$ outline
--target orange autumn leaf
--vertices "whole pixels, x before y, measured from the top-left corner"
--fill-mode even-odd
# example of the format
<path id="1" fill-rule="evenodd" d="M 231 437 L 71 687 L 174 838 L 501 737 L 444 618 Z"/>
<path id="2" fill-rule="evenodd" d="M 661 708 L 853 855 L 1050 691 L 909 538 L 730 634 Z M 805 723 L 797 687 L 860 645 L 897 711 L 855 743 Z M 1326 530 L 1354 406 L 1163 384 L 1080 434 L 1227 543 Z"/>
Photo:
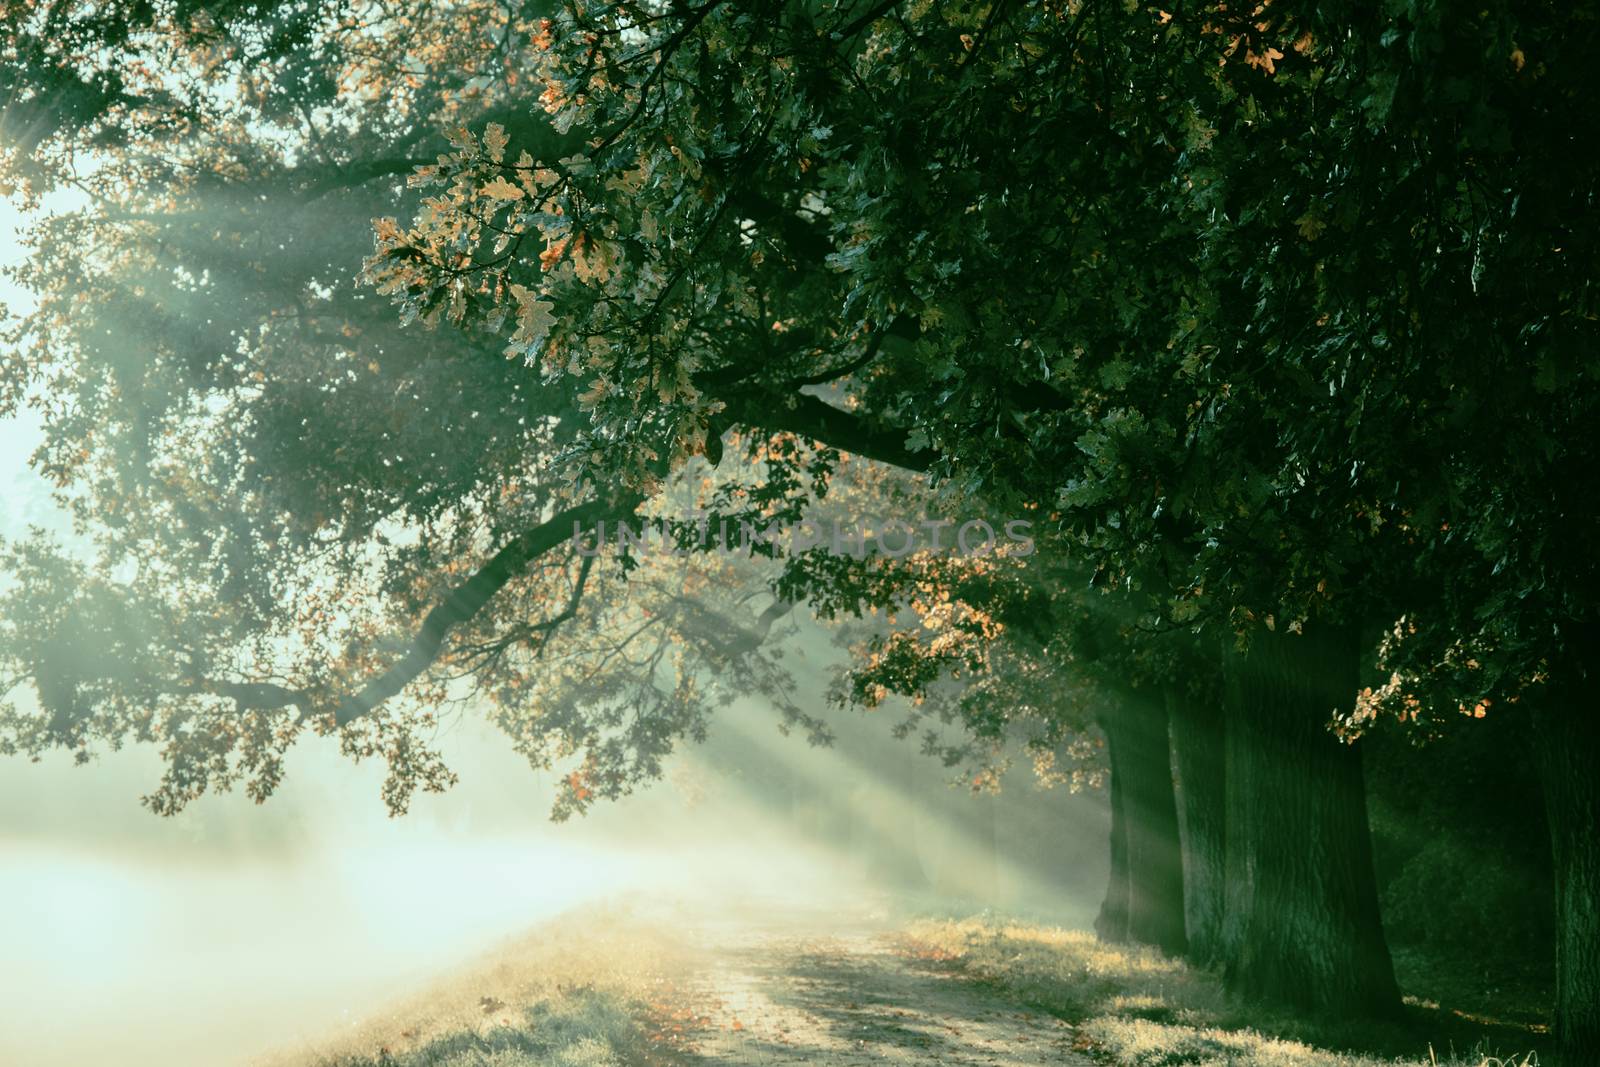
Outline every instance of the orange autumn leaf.
<path id="1" fill-rule="evenodd" d="M 1246 49 L 1246 63 L 1254 68 L 1264 69 L 1268 75 L 1275 74 L 1275 60 L 1283 58 L 1284 54 L 1276 48 L 1268 46 L 1262 53 L 1258 54 L 1252 50 Z"/>
<path id="2" fill-rule="evenodd" d="M 542 269 L 548 271 L 558 264 L 565 253 L 570 237 L 563 237 L 550 243 L 540 254 L 539 259 Z"/>

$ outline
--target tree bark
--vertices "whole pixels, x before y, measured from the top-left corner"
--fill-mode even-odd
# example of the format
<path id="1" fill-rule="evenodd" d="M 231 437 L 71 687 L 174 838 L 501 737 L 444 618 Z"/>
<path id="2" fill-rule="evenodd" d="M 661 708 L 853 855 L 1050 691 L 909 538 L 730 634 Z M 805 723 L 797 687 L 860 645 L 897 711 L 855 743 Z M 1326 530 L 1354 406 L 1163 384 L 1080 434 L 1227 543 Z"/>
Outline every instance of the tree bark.
<path id="1" fill-rule="evenodd" d="M 1600 721 L 1590 709 L 1565 700 L 1563 706 L 1541 710 L 1535 731 L 1551 836 L 1556 908 L 1556 1030 L 1563 1063 L 1571 1065 L 1600 1063 L 1600 829 Z"/>
<path id="2" fill-rule="evenodd" d="M 1225 714 L 1227 849 L 1226 903 L 1221 945 L 1226 983 L 1231 991 L 1255 999 L 1281 1002 L 1300 1010 L 1368 1016 L 1394 1015 L 1401 1003 L 1381 926 L 1359 749 L 1340 742 L 1327 728 L 1332 713 L 1351 704 L 1357 691 L 1360 646 L 1351 632 L 1329 629 L 1304 635 L 1258 632 L 1247 655 L 1230 657 Z"/>
<path id="3" fill-rule="evenodd" d="M 1094 924 L 1095 933 L 1102 941 L 1122 943 L 1131 940 L 1128 921 L 1130 888 L 1128 865 L 1126 820 L 1122 795 L 1123 776 L 1117 770 L 1117 749 L 1111 739 L 1114 730 L 1109 717 L 1101 717 L 1101 728 L 1107 737 L 1109 806 L 1111 815 L 1109 842 L 1110 865 L 1107 891 Z"/>
<path id="4" fill-rule="evenodd" d="M 1184 908 L 1188 959 L 1204 967 L 1220 960 L 1226 883 L 1226 774 L 1223 709 L 1219 701 L 1196 700 L 1180 682 L 1167 692 L 1183 861 Z"/>
<path id="5" fill-rule="evenodd" d="M 1129 941 L 1157 946 L 1169 954 L 1182 954 L 1185 948 L 1183 868 L 1169 747 L 1167 707 L 1162 699 L 1134 691 L 1101 721 L 1107 737 L 1111 768 L 1111 873 L 1106 897 L 1095 928 L 1102 939 L 1114 942 Z"/>

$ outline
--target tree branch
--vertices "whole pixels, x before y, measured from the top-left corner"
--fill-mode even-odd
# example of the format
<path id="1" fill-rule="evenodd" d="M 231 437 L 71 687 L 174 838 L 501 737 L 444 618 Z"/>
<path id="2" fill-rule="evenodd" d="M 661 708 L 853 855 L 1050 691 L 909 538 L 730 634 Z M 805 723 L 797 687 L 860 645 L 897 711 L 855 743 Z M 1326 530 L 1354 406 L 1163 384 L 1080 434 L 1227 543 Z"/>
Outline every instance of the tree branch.
<path id="1" fill-rule="evenodd" d="M 451 629 L 474 618 L 505 585 L 526 572 L 531 562 L 599 522 L 618 521 L 631 517 L 644 498 L 634 493 L 614 501 L 594 500 L 567 509 L 523 533 L 500 548 L 493 557 L 431 609 L 401 657 L 334 705 L 336 725 L 343 726 L 369 713 L 426 671 L 436 660 Z M 211 695 L 233 700 L 241 711 L 266 711 L 296 706 L 303 715 L 313 713 L 321 703 L 314 693 L 267 682 L 245 682 L 203 679 L 166 690 L 193 695 Z M 593 561 L 585 557 L 569 600 L 560 612 L 529 630 L 545 631 L 574 615 Z"/>
<path id="2" fill-rule="evenodd" d="M 857 414 L 833 406 L 810 394 L 768 398 L 756 393 L 735 392 L 718 397 L 725 405 L 727 420 L 762 431 L 795 433 L 825 445 L 914 472 L 925 472 L 931 468 L 937 456 L 932 450 L 913 450 L 906 446 L 906 431 L 872 424 Z"/>
<path id="3" fill-rule="evenodd" d="M 500 589 L 524 572 L 532 561 L 597 522 L 618 520 L 629 517 L 644 499 L 634 494 L 615 502 L 595 500 L 569 508 L 507 543 L 479 570 L 430 610 L 406 652 L 389 668 L 371 679 L 358 691 L 341 700 L 335 710 L 335 720 L 340 727 L 363 716 L 400 691 L 430 667 L 438 655 L 451 628 L 475 617 Z"/>
<path id="4" fill-rule="evenodd" d="M 850 38 L 874 22 L 886 15 L 897 6 L 899 0 L 883 0 L 873 6 L 860 16 L 847 25 L 833 32 L 833 37 L 837 40 Z"/>
<path id="5" fill-rule="evenodd" d="M 596 555 L 586 554 L 582 558 L 568 601 L 561 611 L 538 622 L 519 625 L 493 640 L 466 648 L 465 653 L 475 664 L 467 670 L 476 669 L 476 665 L 496 658 L 516 644 L 528 641 L 538 634 L 540 639 L 533 652 L 536 657 L 542 655 L 553 633 L 560 625 L 576 616 Z"/>
<path id="6" fill-rule="evenodd" d="M 274 683 L 260 682 L 237 682 L 206 680 L 189 687 L 184 691 L 198 694 L 213 695 L 234 700 L 241 711 L 252 710 L 272 710 L 287 707 L 298 707 L 303 714 L 312 711 L 314 702 L 310 694 L 302 690 L 294 690 Z"/>
<path id="7" fill-rule="evenodd" d="M 397 694 L 434 664 L 451 629 L 474 618 L 505 585 L 525 573 L 531 562 L 597 523 L 630 518 L 645 498 L 631 493 L 617 501 L 593 500 L 567 509 L 503 545 L 490 560 L 431 609 L 401 657 L 334 705 L 335 722 L 341 727 L 364 716 Z M 790 404 L 776 398 L 765 404 L 759 394 L 739 392 L 724 398 L 730 420 L 767 432 L 792 432 L 832 447 L 912 471 L 928 471 L 937 455 L 930 450 L 913 451 L 905 446 L 903 432 L 874 425 L 858 415 L 833 406 L 810 394 L 792 395 Z M 215 695 L 234 700 L 241 710 L 268 710 L 294 706 L 309 714 L 316 703 L 311 693 L 270 683 L 204 680 L 186 688 L 190 693 Z M 757 631 L 762 636 L 794 605 L 780 601 L 761 615 Z M 584 568 L 566 608 L 548 621 L 551 625 L 574 614 L 588 568 Z"/>

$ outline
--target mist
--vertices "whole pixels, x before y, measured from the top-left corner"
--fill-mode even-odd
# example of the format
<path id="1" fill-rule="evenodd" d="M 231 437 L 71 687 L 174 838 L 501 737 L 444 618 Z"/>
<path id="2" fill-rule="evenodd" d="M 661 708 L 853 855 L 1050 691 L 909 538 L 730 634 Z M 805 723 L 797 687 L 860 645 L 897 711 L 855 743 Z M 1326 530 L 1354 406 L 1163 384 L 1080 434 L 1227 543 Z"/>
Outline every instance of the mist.
<path id="1" fill-rule="evenodd" d="M 577 909 L 614 902 L 674 903 L 705 914 L 756 901 L 770 914 L 933 912 L 1002 907 L 1084 926 L 1104 889 L 1107 816 L 1103 797 L 1036 789 L 1029 773 L 1013 772 L 1000 796 L 975 795 L 912 742 L 890 736 L 893 714 L 831 710 L 822 697 L 836 654 L 823 628 L 807 621 L 787 638 L 799 702 L 807 714 L 825 717 L 837 740 L 825 748 L 779 732 L 779 710 L 759 699 L 740 700 L 716 716 L 708 742 L 675 752 L 661 782 L 562 824 L 550 822 L 554 776 L 533 770 L 469 709 L 443 726 L 437 743 L 461 782 L 443 795 L 422 794 L 404 817 L 391 818 L 380 801 L 381 766 L 349 763 L 330 739 L 309 739 L 290 753 L 285 784 L 262 806 L 237 793 L 207 796 L 173 818 L 156 818 L 138 803 L 163 769 L 157 752 L 141 747 L 103 754 L 81 768 L 66 754 L 0 766 L 0 1020 L 0 1062 L 54 1067 L 110 1060 L 133 1067 L 172 1063 L 245 1064 L 263 1055 L 327 1041 L 448 969 L 469 962 L 523 931 Z M 63 526 L 19 462 L 29 426 L 8 426 L 6 533 L 34 521 Z"/>
<path id="2" fill-rule="evenodd" d="M 757 899 L 775 911 L 864 913 L 893 899 L 901 909 L 1007 905 L 1085 922 L 1104 883 L 1104 798 L 1038 791 L 1019 773 L 999 799 L 951 785 L 951 772 L 888 733 L 893 716 L 829 711 L 822 699 L 835 653 L 823 628 L 808 622 L 790 640 L 798 701 L 808 714 L 826 716 L 839 741 L 824 749 L 778 731 L 779 711 L 759 699 L 742 700 L 716 717 L 708 744 L 675 752 L 663 781 L 562 825 L 548 820 L 556 783 L 512 752 L 504 737 L 468 711 L 445 724 L 437 743 L 461 783 L 442 795 L 421 794 L 405 817 L 391 819 L 380 800 L 381 766 L 350 764 L 331 739 L 309 738 L 289 753 L 285 783 L 263 806 L 239 794 L 209 795 L 172 818 L 157 818 L 138 803 L 162 774 L 158 752 L 142 746 L 101 754 L 80 768 L 67 753 L 0 764 L 0 1047 L 0 1062 L 54 1067 L 110 1060 L 132 1067 L 171 1063 L 244 1064 L 261 1055 L 327 1040 L 452 967 L 470 961 L 521 932 L 579 908 L 615 901 L 680 902 L 703 912 Z M 25 409 L 0 423 L 0 536 L 17 537 L 40 525 L 72 541 L 71 527 L 26 459 L 41 440 L 36 415 Z M 17 261 L 8 236 L 18 219 L 0 202 L 5 262 Z M 23 311 L 29 294 L 7 286 L 0 299 Z"/>
<path id="3" fill-rule="evenodd" d="M 260 808 L 240 796 L 209 797 L 174 819 L 157 819 L 136 801 L 160 769 L 151 754 L 127 750 L 80 769 L 63 760 L 8 766 L 0 783 L 0 996 L 10 1008 L 0 1026 L 0 1061 L 65 1066 L 111 1057 L 124 1064 L 245 1063 L 257 1054 L 323 1039 L 440 972 L 490 950 L 500 940 L 580 906 L 627 898 L 688 902 L 703 909 L 759 899 L 776 912 L 836 908 L 855 915 L 896 898 L 927 910 L 970 903 L 1025 908 L 1082 924 L 1104 875 L 1099 859 L 1103 814 L 1096 799 L 1030 791 L 1023 780 L 1016 796 L 979 799 L 943 785 L 944 771 L 886 737 L 881 749 L 923 780 L 916 796 L 872 779 L 846 748 L 815 749 L 779 735 L 762 707 L 733 708 L 704 750 L 683 753 L 666 782 L 565 825 L 546 820 L 554 789 L 469 718 L 441 740 L 461 784 L 445 795 L 424 797 L 404 818 L 390 819 L 379 801 L 377 768 L 354 768 L 314 746 L 296 755 L 281 793 Z M 1051 831 L 1044 864 L 1023 861 L 980 835 L 998 802 L 1007 805 L 1006 826 L 1036 821 Z M 743 745 L 763 752 L 758 773 L 720 770 L 715 754 Z M 952 832 L 936 832 L 928 797 L 960 814 Z M 911 856 L 903 855 L 906 825 L 914 827 Z"/>

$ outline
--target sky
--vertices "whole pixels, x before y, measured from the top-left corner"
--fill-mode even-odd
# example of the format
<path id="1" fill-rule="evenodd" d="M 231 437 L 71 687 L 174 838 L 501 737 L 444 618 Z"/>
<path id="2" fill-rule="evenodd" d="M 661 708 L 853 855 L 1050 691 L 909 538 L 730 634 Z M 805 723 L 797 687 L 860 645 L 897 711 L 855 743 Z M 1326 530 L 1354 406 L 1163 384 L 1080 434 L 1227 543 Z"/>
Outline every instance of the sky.
<path id="1" fill-rule="evenodd" d="M 1092 891 L 1103 885 L 1104 813 L 1100 799 L 1015 799 L 1045 820 L 1071 893 L 1033 871 L 995 867 L 986 889 L 971 877 L 985 819 L 999 819 L 999 808 L 956 808 L 960 821 L 928 811 L 927 781 L 943 790 L 943 773 L 902 745 L 892 750 L 924 790 L 913 798 L 850 746 L 818 751 L 776 733 L 776 709 L 747 701 L 718 716 L 711 749 L 676 758 L 667 781 L 569 824 L 548 823 L 553 783 L 521 762 L 488 726 L 468 716 L 447 730 L 440 745 L 462 783 L 443 796 L 422 796 L 405 819 L 389 819 L 379 797 L 380 766 L 350 766 L 326 739 L 311 739 L 290 755 L 286 783 L 264 808 L 238 795 L 205 798 L 175 818 L 157 819 L 137 803 L 161 773 L 156 754 L 140 748 L 102 755 L 89 767 L 74 767 L 66 753 L 37 763 L 0 762 L 0 1063 L 56 1067 L 103 1061 L 133 1067 L 202 1062 L 222 1067 L 334 1033 L 509 936 L 579 905 L 628 894 L 826 899 L 860 899 L 867 874 L 855 863 L 883 838 L 914 838 L 911 861 L 941 893 L 1010 892 L 1013 900 L 1058 901 L 1068 921 L 1086 922 Z M 35 523 L 70 533 L 27 458 L 40 439 L 37 420 L 27 412 L 0 420 L 0 537 L 16 537 Z M 0 198 L 0 266 L 18 262 L 17 212 Z M 0 277 L 0 303 L 25 312 L 29 297 Z M 824 657 L 817 655 L 802 690 L 820 694 Z M 1017 851 L 1040 851 L 1038 835 L 1008 815 L 1029 841 Z M 1082 825 L 1060 817 L 1075 802 Z"/>

